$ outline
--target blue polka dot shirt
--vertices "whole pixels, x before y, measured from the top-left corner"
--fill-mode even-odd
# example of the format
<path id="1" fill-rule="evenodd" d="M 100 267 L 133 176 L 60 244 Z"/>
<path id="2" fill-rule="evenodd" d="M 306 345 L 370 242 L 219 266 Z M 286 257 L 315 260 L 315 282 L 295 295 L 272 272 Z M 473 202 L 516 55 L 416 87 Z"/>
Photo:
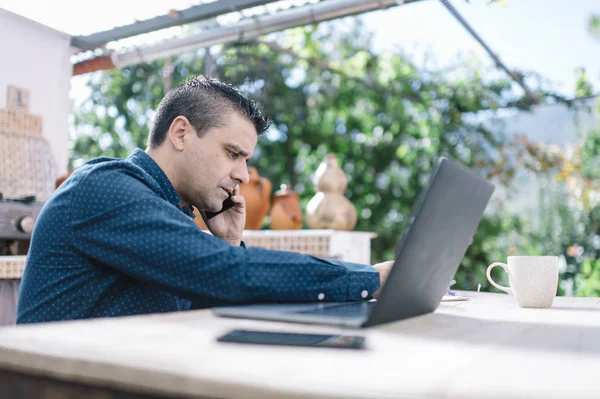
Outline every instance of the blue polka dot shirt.
<path id="1" fill-rule="evenodd" d="M 192 207 L 179 207 L 181 200 L 163 170 L 143 151 L 138 149 L 127 159 L 97 158 L 78 168 L 45 204 L 35 224 L 19 295 L 17 323 L 28 323 L 179 311 L 236 303 L 362 300 L 367 292 L 367 300 L 379 286 L 379 273 L 370 266 L 317 258 L 290 252 L 232 246 L 227 242 L 202 231 L 193 222 Z"/>

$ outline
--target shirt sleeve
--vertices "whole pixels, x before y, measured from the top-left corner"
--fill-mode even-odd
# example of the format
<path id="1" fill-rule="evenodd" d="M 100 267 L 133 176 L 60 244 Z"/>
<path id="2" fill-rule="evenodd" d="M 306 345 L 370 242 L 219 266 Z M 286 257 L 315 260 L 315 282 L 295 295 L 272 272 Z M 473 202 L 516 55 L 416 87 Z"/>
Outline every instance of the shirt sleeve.
<path id="1" fill-rule="evenodd" d="M 232 302 L 341 301 L 369 299 L 379 286 L 379 273 L 370 266 L 323 259 L 291 252 L 269 250 L 257 248 L 235 247 L 217 237 L 204 233 L 181 210 L 149 190 L 138 190 L 136 195 L 124 201 L 112 201 L 77 196 L 75 200 L 84 201 L 87 206 L 76 206 L 71 213 L 72 242 L 78 252 L 99 264 L 113 268 L 131 277 L 160 287 L 192 301 L 210 299 Z"/>

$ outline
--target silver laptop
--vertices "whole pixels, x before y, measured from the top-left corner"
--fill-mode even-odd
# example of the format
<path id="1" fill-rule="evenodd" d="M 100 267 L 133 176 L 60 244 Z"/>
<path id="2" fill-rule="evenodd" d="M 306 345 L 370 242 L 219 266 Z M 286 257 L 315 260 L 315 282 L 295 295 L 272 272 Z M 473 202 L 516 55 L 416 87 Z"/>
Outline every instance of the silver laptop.
<path id="1" fill-rule="evenodd" d="M 365 301 L 334 303 L 257 304 L 212 308 L 217 316 L 306 323 L 336 325 L 350 327 L 367 327 L 433 312 L 437 308 L 469 245 L 494 189 L 492 184 L 456 162 L 446 158 L 440 157 L 427 185 L 420 194 L 411 219 L 396 249 L 395 263 L 377 301 Z"/>

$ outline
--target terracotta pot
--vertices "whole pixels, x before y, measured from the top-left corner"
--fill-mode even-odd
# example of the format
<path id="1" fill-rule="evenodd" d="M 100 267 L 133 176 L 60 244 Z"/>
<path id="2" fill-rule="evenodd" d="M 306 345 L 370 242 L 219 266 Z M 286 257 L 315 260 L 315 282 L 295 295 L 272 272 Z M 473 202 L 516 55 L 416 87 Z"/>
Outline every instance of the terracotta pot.
<path id="1" fill-rule="evenodd" d="M 285 185 L 282 185 L 280 190 L 275 193 L 270 215 L 270 228 L 276 230 L 292 230 L 301 229 L 303 225 L 303 219 L 299 199 L 299 193 L 294 192 Z"/>
<path id="2" fill-rule="evenodd" d="M 208 230 L 208 228 L 204 222 L 198 210 L 194 207 L 193 212 L 196 217 L 195 216 L 194 222 L 200 229 L 204 230 Z"/>
<path id="3" fill-rule="evenodd" d="M 73 173 L 73 169 L 69 169 L 67 173 L 64 175 L 63 175 L 56 179 L 55 184 L 55 188 L 57 188 Z"/>
<path id="4" fill-rule="evenodd" d="M 240 194 L 245 198 L 246 204 L 246 218 L 245 229 L 252 230 L 257 230 L 261 228 L 263 222 L 269 211 L 270 205 L 270 198 L 272 190 L 271 182 L 266 178 L 260 177 L 256 168 L 252 167 L 248 169 L 250 176 L 249 183 L 240 185 Z"/>

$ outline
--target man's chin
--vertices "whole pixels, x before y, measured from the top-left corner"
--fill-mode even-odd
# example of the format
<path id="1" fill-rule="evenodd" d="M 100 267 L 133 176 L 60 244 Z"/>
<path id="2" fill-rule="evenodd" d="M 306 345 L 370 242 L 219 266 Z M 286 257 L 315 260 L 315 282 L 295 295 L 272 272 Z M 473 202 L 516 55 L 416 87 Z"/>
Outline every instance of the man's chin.
<path id="1" fill-rule="evenodd" d="M 223 207 L 223 200 L 219 199 L 216 199 L 216 200 L 210 203 L 194 203 L 193 206 L 199 211 L 216 212 L 220 211 Z"/>
<path id="2" fill-rule="evenodd" d="M 220 211 L 223 207 L 223 203 L 221 202 L 217 202 L 219 203 L 212 204 L 208 206 L 204 206 L 202 209 L 202 210 L 210 212 L 216 212 Z"/>

